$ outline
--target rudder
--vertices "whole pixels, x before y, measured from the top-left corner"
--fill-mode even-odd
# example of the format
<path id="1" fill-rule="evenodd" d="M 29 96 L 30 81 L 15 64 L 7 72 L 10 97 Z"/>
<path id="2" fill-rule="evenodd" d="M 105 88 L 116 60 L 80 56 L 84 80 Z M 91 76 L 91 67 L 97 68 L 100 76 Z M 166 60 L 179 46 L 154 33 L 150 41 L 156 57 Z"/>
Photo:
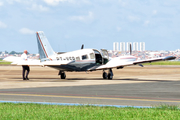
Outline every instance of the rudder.
<path id="1" fill-rule="evenodd" d="M 55 54 L 55 53 L 52 48 L 47 39 L 46 36 L 45 36 L 43 31 L 39 31 L 37 32 L 36 33 L 37 39 L 38 47 L 40 58 L 41 59 L 48 58 L 53 55 Z"/>

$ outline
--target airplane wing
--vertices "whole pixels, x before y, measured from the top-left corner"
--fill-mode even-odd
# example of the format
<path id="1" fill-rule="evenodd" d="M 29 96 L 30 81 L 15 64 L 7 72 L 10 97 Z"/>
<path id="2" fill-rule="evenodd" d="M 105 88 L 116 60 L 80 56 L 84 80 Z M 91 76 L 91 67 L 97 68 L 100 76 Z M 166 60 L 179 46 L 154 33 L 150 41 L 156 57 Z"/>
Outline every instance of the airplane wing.
<path id="1" fill-rule="evenodd" d="M 176 58 L 177 57 L 171 56 L 167 56 L 169 57 L 165 57 L 150 59 L 143 60 L 131 61 L 122 61 L 118 59 L 118 57 L 113 60 L 113 59 L 106 64 L 98 67 L 89 69 L 90 71 L 93 70 L 100 70 L 114 68 L 122 68 L 126 66 L 137 65 L 135 64 L 149 63 L 159 61 L 172 60 Z"/>

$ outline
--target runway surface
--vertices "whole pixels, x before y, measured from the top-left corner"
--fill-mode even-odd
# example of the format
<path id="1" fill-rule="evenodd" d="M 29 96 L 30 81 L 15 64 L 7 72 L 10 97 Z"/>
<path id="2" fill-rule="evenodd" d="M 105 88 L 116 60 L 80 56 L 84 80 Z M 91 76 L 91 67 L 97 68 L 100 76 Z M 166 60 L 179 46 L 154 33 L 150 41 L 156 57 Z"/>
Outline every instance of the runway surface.
<path id="1" fill-rule="evenodd" d="M 61 80 L 57 75 L 58 71 L 50 68 L 31 67 L 30 80 L 28 81 L 21 81 L 21 66 L 0 66 L 0 101 L 19 101 L 42 102 L 65 103 L 93 104 L 116 105 L 143 106 L 153 106 L 163 104 L 180 105 L 180 67 L 176 66 L 149 66 L 142 68 L 137 66 L 133 67 L 128 67 L 124 69 L 120 70 L 114 69 L 114 80 L 102 80 L 102 71 L 96 71 L 88 74 L 84 73 L 67 73 L 67 80 Z"/>

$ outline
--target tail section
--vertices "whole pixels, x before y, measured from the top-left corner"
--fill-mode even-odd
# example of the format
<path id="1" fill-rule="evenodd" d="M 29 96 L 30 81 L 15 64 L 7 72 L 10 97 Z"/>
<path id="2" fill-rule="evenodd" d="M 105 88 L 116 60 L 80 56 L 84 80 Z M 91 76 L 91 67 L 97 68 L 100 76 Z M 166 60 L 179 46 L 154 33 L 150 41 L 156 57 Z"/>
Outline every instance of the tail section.
<path id="1" fill-rule="evenodd" d="M 53 55 L 55 54 L 55 53 L 52 48 L 47 39 L 46 36 L 45 36 L 43 31 L 39 31 L 37 32 L 36 33 L 37 39 L 38 47 L 40 58 L 41 59 L 48 58 Z"/>

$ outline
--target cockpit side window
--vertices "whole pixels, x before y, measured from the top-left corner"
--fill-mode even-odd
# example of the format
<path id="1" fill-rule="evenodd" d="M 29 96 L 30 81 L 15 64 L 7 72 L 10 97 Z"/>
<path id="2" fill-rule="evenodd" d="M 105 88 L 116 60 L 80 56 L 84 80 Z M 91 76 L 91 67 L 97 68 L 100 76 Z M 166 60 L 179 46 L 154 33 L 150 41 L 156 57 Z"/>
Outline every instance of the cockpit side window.
<path id="1" fill-rule="evenodd" d="M 94 53 L 90 53 L 90 57 L 91 59 L 95 59 L 95 57 Z"/>
<path id="2" fill-rule="evenodd" d="M 88 59 L 88 56 L 86 55 L 82 55 L 82 60 Z"/>

